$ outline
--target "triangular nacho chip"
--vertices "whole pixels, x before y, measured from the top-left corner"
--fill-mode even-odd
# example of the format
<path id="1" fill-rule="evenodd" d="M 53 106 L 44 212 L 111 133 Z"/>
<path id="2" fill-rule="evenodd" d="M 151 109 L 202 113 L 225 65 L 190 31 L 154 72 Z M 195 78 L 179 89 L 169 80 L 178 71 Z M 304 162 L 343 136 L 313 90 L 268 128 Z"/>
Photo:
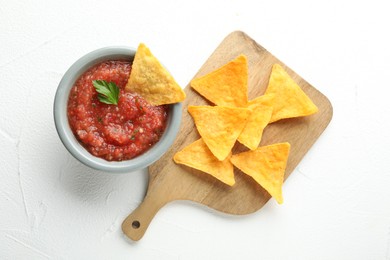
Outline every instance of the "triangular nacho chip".
<path id="1" fill-rule="evenodd" d="M 282 187 L 284 179 L 284 175 L 287 163 L 290 147 L 290 143 L 279 143 L 271 145 L 260 147 L 253 151 L 249 151 L 234 155 L 230 159 L 234 166 L 240 169 L 241 171 L 250 176 L 258 183 L 273 197 L 274 197 L 279 204 L 283 204 Z"/>
<path id="2" fill-rule="evenodd" d="M 259 146 L 264 128 L 267 126 L 271 118 L 272 112 L 273 111 L 272 102 L 274 97 L 273 93 L 268 95 L 263 95 L 249 102 L 248 108 L 252 111 L 243 130 L 237 140 L 244 145 L 250 149 L 255 150 Z"/>
<path id="3" fill-rule="evenodd" d="M 195 124 L 199 133 L 213 154 L 221 161 L 225 159 L 229 154 L 237 139 L 245 125 L 246 121 L 250 114 L 250 110 L 246 108 L 240 108 L 216 106 L 189 106 L 188 110 L 195 122 Z"/>
<path id="4" fill-rule="evenodd" d="M 159 105 L 176 103 L 184 100 L 186 96 L 183 90 L 176 82 L 172 76 L 163 66 L 151 52 L 145 44 L 141 43 L 139 45 L 135 55 L 129 79 L 126 85 L 125 90 L 129 92 L 134 92 L 139 94 L 151 104 L 156 106 Z"/>
<path id="5" fill-rule="evenodd" d="M 209 174 L 226 184 L 230 186 L 233 186 L 235 182 L 233 168 L 233 166 L 229 159 L 230 159 L 231 153 L 224 161 L 219 161 L 211 152 L 203 140 L 204 139 L 200 139 L 187 146 L 180 151 L 175 154 L 173 159 L 176 163 L 185 165 L 196 169 Z"/>
<path id="6" fill-rule="evenodd" d="M 273 113 L 270 122 L 274 122 L 286 118 L 291 118 L 311 115 L 318 111 L 317 107 L 291 77 L 287 73 L 279 64 L 274 64 L 272 70 L 270 77 L 268 86 L 265 93 L 266 94 L 274 93 L 275 97 L 273 105 Z"/>
<path id="7" fill-rule="evenodd" d="M 247 103 L 248 82 L 248 69 L 246 56 L 240 54 L 238 57 L 219 68 L 201 77 L 192 80 L 190 84 L 197 92 L 213 103 L 220 106 L 246 107 Z"/>

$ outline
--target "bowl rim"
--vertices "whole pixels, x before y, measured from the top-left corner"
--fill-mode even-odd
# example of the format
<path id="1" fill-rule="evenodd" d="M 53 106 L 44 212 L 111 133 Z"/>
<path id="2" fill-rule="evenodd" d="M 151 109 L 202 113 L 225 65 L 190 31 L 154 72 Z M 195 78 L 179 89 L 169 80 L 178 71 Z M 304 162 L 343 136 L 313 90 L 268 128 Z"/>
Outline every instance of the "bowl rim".
<path id="1" fill-rule="evenodd" d="M 79 142 L 74 135 L 70 128 L 67 115 L 67 106 L 70 90 L 76 81 L 87 69 L 96 64 L 105 60 L 122 59 L 133 60 L 135 55 L 136 49 L 125 46 L 108 46 L 89 52 L 74 62 L 65 73 L 58 85 L 54 100 L 53 111 L 55 127 L 62 143 L 71 154 L 75 158 L 85 165 L 97 170 L 113 173 L 126 173 L 146 168 L 160 158 L 171 146 L 175 140 L 180 127 L 182 114 L 182 103 L 169 104 L 167 126 L 159 141 L 155 144 L 147 151 L 133 159 L 121 161 L 108 161 L 93 155 L 86 150 Z"/>

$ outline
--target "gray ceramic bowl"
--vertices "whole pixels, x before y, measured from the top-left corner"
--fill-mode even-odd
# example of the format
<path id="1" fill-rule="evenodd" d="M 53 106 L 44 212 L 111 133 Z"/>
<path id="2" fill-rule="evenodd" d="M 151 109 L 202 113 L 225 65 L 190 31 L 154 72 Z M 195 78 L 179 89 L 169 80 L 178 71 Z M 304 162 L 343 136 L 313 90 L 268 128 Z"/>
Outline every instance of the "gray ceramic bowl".
<path id="1" fill-rule="evenodd" d="M 95 169 L 112 173 L 125 173 L 145 168 L 160 158 L 170 147 L 175 139 L 179 129 L 182 115 L 182 107 L 181 103 L 170 105 L 168 112 L 168 118 L 166 130 L 159 141 L 146 152 L 130 160 L 118 162 L 105 160 L 94 156 L 87 151 L 78 141 L 72 132 L 70 128 L 67 116 L 67 104 L 70 91 L 76 81 L 87 69 L 96 64 L 105 60 L 124 59 L 132 61 L 135 54 L 135 49 L 124 47 L 106 47 L 91 52 L 82 57 L 73 64 L 67 71 L 60 82 L 55 96 L 54 105 L 54 119 L 56 128 L 59 136 L 62 142 L 69 152 L 77 159 L 84 164 Z"/>

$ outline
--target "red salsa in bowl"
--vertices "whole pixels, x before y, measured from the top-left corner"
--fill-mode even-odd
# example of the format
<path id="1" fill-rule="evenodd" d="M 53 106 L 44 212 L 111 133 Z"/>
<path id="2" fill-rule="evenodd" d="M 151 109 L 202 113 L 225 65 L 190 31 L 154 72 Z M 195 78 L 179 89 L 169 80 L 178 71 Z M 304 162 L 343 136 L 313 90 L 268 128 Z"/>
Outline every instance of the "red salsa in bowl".
<path id="1" fill-rule="evenodd" d="M 102 61 L 90 68 L 79 77 L 70 91 L 67 108 L 67 114 L 70 127 L 77 140 L 93 155 L 109 161 L 120 161 L 132 159 L 144 153 L 159 141 L 165 130 L 167 124 L 168 110 L 168 105 L 154 106 L 150 104 L 138 94 L 126 92 L 124 90 L 131 71 L 131 62 L 120 60 Z M 101 103 L 98 98 L 98 93 L 92 83 L 95 80 L 102 80 L 115 83 L 119 88 L 119 97 L 117 105 Z"/>

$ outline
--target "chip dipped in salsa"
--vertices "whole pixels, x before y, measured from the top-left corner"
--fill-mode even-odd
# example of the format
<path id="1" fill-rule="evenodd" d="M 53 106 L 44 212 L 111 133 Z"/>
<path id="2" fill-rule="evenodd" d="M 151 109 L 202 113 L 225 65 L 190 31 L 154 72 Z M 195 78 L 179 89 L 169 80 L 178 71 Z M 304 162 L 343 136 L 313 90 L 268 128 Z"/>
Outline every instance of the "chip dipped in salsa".
<path id="1" fill-rule="evenodd" d="M 131 159 L 145 152 L 157 142 L 158 142 L 164 131 L 167 123 L 168 109 L 168 105 L 154 106 L 149 103 L 137 93 L 127 92 L 124 90 L 132 69 L 132 63 L 128 61 L 116 60 L 111 61 L 104 61 L 88 69 L 85 73 L 81 75 L 72 88 L 69 96 L 67 112 L 70 126 L 74 134 L 81 144 L 93 155 L 109 161 L 119 161 Z M 93 81 L 102 81 L 115 84 L 119 89 L 119 94 L 117 98 L 117 104 L 111 104 L 103 103 L 99 98 L 99 94 L 95 88 Z"/>

